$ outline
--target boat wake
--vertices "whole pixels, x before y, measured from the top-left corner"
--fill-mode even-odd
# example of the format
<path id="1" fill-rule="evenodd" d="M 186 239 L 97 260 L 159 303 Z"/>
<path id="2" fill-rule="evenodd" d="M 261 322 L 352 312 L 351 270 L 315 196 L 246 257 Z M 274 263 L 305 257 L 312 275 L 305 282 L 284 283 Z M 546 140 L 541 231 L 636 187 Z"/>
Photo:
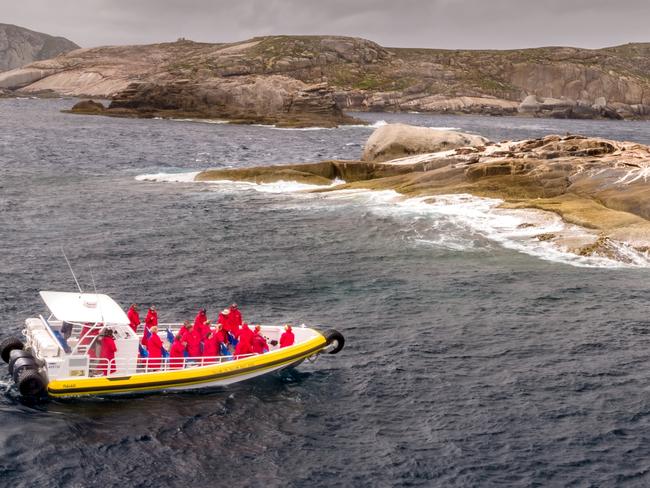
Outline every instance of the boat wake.
<path id="1" fill-rule="evenodd" d="M 603 256 L 594 255 L 582 256 L 573 251 L 598 240 L 598 234 L 585 228 L 566 223 L 555 213 L 533 209 L 509 209 L 501 207 L 503 200 L 478 197 L 467 194 L 457 194 L 426 197 L 409 198 L 391 190 L 378 191 L 366 190 L 336 190 L 311 194 L 310 190 L 332 188 L 346 182 L 337 180 L 328 186 L 323 186 L 287 181 L 260 184 L 248 182 L 221 181 L 197 182 L 216 192 L 230 192 L 249 191 L 300 196 L 318 204 L 347 206 L 358 205 L 368 209 L 376 215 L 389 216 L 402 220 L 405 225 L 405 239 L 414 245 L 432 247 L 464 252 L 481 252 L 494 250 L 494 245 L 524 253 L 544 260 L 582 267 L 617 268 L 650 267 L 650 257 L 625 243 L 610 240 L 606 242 L 607 253 Z M 162 173 L 138 175 L 135 180 L 161 182 L 192 183 L 198 172 L 181 173 Z"/>

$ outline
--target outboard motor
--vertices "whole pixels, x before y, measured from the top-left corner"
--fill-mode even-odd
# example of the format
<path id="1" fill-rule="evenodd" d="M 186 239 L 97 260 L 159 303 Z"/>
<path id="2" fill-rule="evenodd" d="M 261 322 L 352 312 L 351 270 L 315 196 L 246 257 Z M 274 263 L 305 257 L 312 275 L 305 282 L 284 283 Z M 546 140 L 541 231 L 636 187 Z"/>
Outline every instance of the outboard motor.
<path id="1" fill-rule="evenodd" d="M 20 393 L 23 397 L 32 398 L 38 398 L 45 395 L 46 390 L 46 382 L 39 371 L 39 365 L 37 361 L 29 350 L 24 350 L 24 344 L 19 338 L 11 337 L 0 342 L 0 356 L 8 365 L 9 372 L 17 386 Z"/>
<path id="2" fill-rule="evenodd" d="M 24 345 L 20 338 L 14 337 L 10 337 L 0 342 L 0 356 L 7 364 L 10 360 L 10 353 L 14 350 L 20 350 L 24 349 Z"/>

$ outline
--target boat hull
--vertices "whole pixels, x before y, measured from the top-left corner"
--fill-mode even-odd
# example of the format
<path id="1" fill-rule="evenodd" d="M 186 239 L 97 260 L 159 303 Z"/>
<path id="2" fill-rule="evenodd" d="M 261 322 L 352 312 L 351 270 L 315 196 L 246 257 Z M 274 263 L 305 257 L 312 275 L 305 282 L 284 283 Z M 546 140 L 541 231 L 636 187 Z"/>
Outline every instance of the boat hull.
<path id="1" fill-rule="evenodd" d="M 47 394 L 52 397 L 103 396 L 147 392 L 182 390 L 192 390 L 227 385 L 243 381 L 297 364 L 310 357 L 318 354 L 328 347 L 328 340 L 320 334 L 304 343 L 263 354 L 218 364 L 174 370 L 119 376 L 80 378 L 72 378 L 50 381 L 47 386 Z"/>

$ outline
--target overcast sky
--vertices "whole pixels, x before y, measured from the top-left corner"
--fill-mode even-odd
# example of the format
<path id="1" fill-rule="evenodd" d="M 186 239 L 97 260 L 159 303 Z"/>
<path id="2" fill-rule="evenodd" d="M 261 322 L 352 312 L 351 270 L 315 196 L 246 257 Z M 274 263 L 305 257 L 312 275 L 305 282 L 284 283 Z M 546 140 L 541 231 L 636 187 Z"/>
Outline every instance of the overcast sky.
<path id="1" fill-rule="evenodd" d="M 331 34 L 363 37 L 391 47 L 484 48 L 514 48 L 557 45 L 593 48 L 636 42 L 650 42 L 650 0 L 61 0 L 0 0 L 0 22 L 14 24 L 50 34 L 64 36 L 84 47 L 173 41 L 180 37 L 207 42 L 230 42 L 269 34 Z"/>

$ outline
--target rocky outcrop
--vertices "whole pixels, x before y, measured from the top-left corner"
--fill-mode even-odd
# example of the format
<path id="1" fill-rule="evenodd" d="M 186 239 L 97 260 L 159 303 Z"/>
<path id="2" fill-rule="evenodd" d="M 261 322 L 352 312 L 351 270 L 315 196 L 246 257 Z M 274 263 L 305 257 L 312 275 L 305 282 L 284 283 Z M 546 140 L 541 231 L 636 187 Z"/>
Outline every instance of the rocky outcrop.
<path id="1" fill-rule="evenodd" d="M 532 95 L 528 95 L 518 107 L 518 111 L 523 114 L 527 114 L 537 116 L 547 116 L 552 118 L 577 119 L 607 118 L 617 120 L 623 119 L 625 115 L 642 117 L 645 116 L 645 108 L 641 106 L 631 107 L 627 109 L 621 105 L 619 113 L 616 106 L 611 106 L 607 104 L 604 97 L 599 97 L 592 103 L 585 101 L 577 101 L 570 99 L 561 99 L 545 98 Z"/>
<path id="2" fill-rule="evenodd" d="M 62 37 L 55 37 L 23 28 L 13 25 L 0 23 L 0 71 L 6 71 L 23 66 L 38 60 L 48 59 L 79 48 L 76 44 Z"/>
<path id="3" fill-rule="evenodd" d="M 450 150 L 462 147 L 469 147 L 484 146 L 488 141 L 485 137 L 453 131 L 442 130 L 424 127 L 420 127 L 403 124 L 388 124 L 375 130 L 366 143 L 362 157 L 363 161 L 373 161 L 378 162 L 396 159 L 415 154 L 430 153 Z"/>
<path id="4" fill-rule="evenodd" d="M 574 234 L 551 233 L 538 236 L 540 241 L 550 241 L 583 255 L 599 255 L 611 257 L 616 242 L 624 242 L 644 253 L 650 250 L 650 147 L 641 144 L 572 135 L 566 136 L 550 135 L 539 139 L 482 144 L 435 152 L 422 153 L 384 162 L 368 161 L 327 161 L 309 164 L 206 171 L 199 174 L 196 180 L 245 180 L 259 183 L 281 180 L 292 180 L 321 185 L 331 184 L 338 178 L 347 182 L 332 189 L 359 189 L 380 190 L 391 189 L 408 196 L 426 197 L 447 194 L 464 194 L 503 199 L 504 207 L 518 209 L 537 209 L 557 213 L 568 223 L 580 226 L 586 231 L 579 239 Z M 368 146 L 373 141 L 374 135 L 369 139 Z"/>
<path id="5" fill-rule="evenodd" d="M 232 79 L 207 81 L 198 83 L 187 80 L 164 84 L 148 83 L 134 83 L 115 95 L 104 115 L 131 117 L 203 118 L 222 119 L 238 123 L 259 123 L 274 124 L 281 127 L 307 127 L 311 126 L 334 127 L 340 124 L 360 122 L 344 114 L 335 103 L 332 90 L 325 85 L 308 85 L 297 80 L 281 76 L 243 76 Z"/>
<path id="6" fill-rule="evenodd" d="M 604 49 L 546 48 L 503 51 L 477 51 L 385 48 L 365 39 L 333 36 L 270 36 L 229 44 L 210 44 L 187 41 L 141 46 L 117 46 L 78 50 L 52 60 L 36 62 L 22 69 L 0 74 L 0 88 L 37 92 L 48 89 L 67 96 L 113 97 L 133 83 L 152 83 L 159 86 L 187 83 L 198 90 L 214 90 L 217 84 L 232 90 L 234 99 L 251 86 L 264 86 L 259 80 L 269 77 L 279 77 L 319 88 L 315 92 L 299 88 L 304 95 L 292 98 L 293 113 L 302 112 L 304 99 L 308 108 L 322 112 L 324 106 L 334 103 L 342 110 L 405 111 L 499 115 L 523 114 L 529 116 L 593 118 L 650 118 L 650 44 L 634 44 Z M 316 103 L 313 95 L 320 95 L 327 99 L 325 104 Z"/>
<path id="7" fill-rule="evenodd" d="M 102 103 L 91 100 L 84 100 L 75 104 L 70 111 L 74 113 L 85 114 L 104 114 L 106 107 Z"/>

